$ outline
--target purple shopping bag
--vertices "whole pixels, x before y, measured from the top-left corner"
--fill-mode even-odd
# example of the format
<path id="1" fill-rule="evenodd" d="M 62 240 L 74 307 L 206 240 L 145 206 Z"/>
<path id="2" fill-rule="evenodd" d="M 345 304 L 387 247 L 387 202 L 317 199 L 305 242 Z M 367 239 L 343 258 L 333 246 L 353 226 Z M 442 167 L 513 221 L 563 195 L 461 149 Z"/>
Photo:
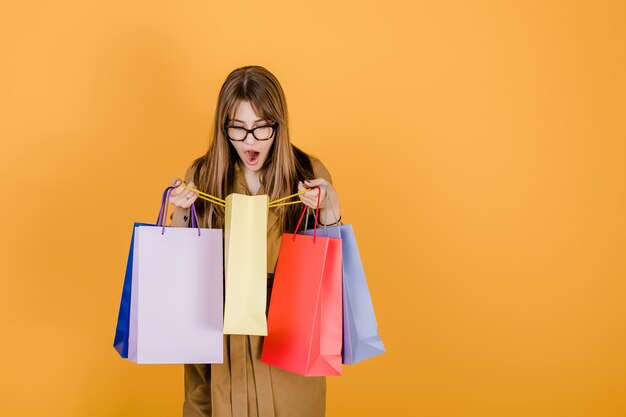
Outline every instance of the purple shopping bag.
<path id="1" fill-rule="evenodd" d="M 343 278 L 343 337 L 342 364 L 352 364 L 367 359 L 385 352 L 385 348 L 378 332 L 378 327 L 369 290 L 354 233 L 351 225 L 341 225 L 317 229 L 318 236 L 324 236 L 332 238 L 342 239 Z M 307 230 L 305 234 L 312 235 L 314 230 Z"/>
<path id="2" fill-rule="evenodd" d="M 164 226 L 167 215 L 167 197 L 174 187 L 168 187 L 163 196 L 161 209 L 156 225 L 135 223 L 115 337 L 114 346 L 121 356 L 137 363 L 169 364 L 178 363 L 223 363 L 223 278 L 222 229 L 199 228 L 194 206 L 191 207 L 192 228 Z"/>

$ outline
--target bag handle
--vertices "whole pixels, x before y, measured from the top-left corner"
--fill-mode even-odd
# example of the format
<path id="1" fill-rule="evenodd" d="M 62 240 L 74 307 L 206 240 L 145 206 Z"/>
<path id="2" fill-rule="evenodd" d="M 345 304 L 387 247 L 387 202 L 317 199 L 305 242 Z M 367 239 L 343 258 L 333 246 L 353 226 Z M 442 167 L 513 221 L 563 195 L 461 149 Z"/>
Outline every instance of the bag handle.
<path id="1" fill-rule="evenodd" d="M 161 225 L 163 220 L 163 214 L 167 197 L 169 187 L 167 187 L 163 193 L 160 208 L 160 210 L 155 224 L 157 225 Z"/>
<path id="2" fill-rule="evenodd" d="M 339 220 L 334 223 L 333 224 L 328 226 L 324 224 L 320 223 L 317 223 L 324 227 L 324 231 L 326 236 L 328 236 L 328 230 L 327 232 L 328 227 L 339 227 L 341 222 L 340 220 Z M 304 231 L 307 231 L 308 229 L 309 211 L 312 210 L 308 207 L 306 207 L 306 213 L 305 220 Z M 337 213 L 332 202 L 332 199 L 328 199 L 328 202 L 330 206 L 331 210 L 335 217 L 336 218 L 338 218 Z M 326 195 L 328 195 L 327 193 L 327 189 L 328 189 L 326 184 L 320 184 L 320 188 L 321 187 L 326 191 Z"/>
<path id="3" fill-rule="evenodd" d="M 337 220 L 333 225 L 328 226 L 324 224 L 323 226 L 327 236 L 328 236 L 327 228 L 330 227 L 339 227 L 340 225 L 340 219 L 338 215 L 337 217 L 337 210 L 336 212 L 331 198 L 327 198 L 327 200 L 330 206 L 332 212 Z M 322 184 L 319 186 L 323 187 L 326 193 L 326 196 L 328 196 L 327 186 L 326 184 Z"/>
<path id="4" fill-rule="evenodd" d="M 318 221 L 317 221 L 319 213 L 320 200 L 321 194 L 321 190 L 319 186 L 315 186 L 312 188 L 317 188 L 318 190 L 318 195 L 315 214 L 313 242 L 315 243 L 316 239 L 316 233 L 317 225 Z M 305 206 L 300 217 L 293 235 L 293 241 L 295 241 L 296 235 L 302 221 L 306 212 L 308 208 L 305 204 Z"/>
<path id="5" fill-rule="evenodd" d="M 169 204 L 169 200 L 170 194 L 173 189 L 178 188 L 175 186 L 168 186 L 163 193 L 161 205 L 159 213 L 156 224 L 162 226 L 162 234 L 164 234 Z M 194 204 L 192 204 L 190 209 L 191 213 L 191 228 L 196 227 L 198 230 L 198 236 L 201 236 L 201 229 L 197 217 L 196 209 Z"/>

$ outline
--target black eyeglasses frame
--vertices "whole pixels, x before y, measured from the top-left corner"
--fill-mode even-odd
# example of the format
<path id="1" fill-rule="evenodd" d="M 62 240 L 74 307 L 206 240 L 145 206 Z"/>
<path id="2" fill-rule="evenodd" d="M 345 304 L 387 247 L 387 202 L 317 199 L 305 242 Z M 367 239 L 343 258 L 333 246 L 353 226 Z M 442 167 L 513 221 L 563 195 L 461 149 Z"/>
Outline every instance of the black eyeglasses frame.
<path id="1" fill-rule="evenodd" d="M 277 130 L 279 123 L 273 123 L 271 124 L 263 125 L 255 127 L 252 129 L 248 129 L 242 126 L 236 126 L 225 124 L 224 127 L 224 132 L 227 138 L 232 141 L 237 142 L 245 141 L 249 133 L 252 133 L 255 140 L 260 141 L 266 141 L 271 139 L 275 134 Z M 234 139 L 229 136 L 228 131 L 229 127 L 241 129 L 247 131 L 243 139 Z M 272 131 L 271 135 L 266 139 L 260 139 L 255 135 L 255 130 L 260 128 L 264 128 L 266 127 L 271 127 Z"/>

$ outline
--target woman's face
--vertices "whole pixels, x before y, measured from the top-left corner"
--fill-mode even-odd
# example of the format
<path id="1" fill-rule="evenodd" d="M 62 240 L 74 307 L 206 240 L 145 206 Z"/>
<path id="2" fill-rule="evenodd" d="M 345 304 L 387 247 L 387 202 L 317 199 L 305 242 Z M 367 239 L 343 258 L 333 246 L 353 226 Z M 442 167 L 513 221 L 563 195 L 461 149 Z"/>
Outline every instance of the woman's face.
<path id="1" fill-rule="evenodd" d="M 248 133 L 243 141 L 237 141 L 228 139 L 234 147 L 246 168 L 252 171 L 258 171 L 262 167 L 266 160 L 276 135 L 274 130 L 269 140 L 260 141 L 256 139 L 252 132 Z M 244 127 L 248 129 L 252 129 L 257 127 L 270 125 L 272 122 L 260 119 L 248 101 L 241 101 L 236 110 L 234 119 L 229 121 L 229 127 Z M 262 137 L 263 133 L 268 133 L 269 129 L 260 129 L 256 131 L 257 136 Z M 236 131 L 231 129 L 231 138 L 235 135 Z M 243 135 L 244 131 L 238 131 Z"/>

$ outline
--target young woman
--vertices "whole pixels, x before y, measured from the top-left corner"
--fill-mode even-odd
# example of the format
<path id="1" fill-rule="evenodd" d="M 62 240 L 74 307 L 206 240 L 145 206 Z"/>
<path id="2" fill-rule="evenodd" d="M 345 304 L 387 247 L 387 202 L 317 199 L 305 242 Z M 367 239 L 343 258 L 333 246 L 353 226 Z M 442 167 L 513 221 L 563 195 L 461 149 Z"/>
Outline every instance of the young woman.
<path id="1" fill-rule="evenodd" d="M 320 185 L 320 207 L 319 224 L 330 225 L 340 221 L 340 204 L 329 173 L 321 162 L 292 145 L 289 135 L 287 105 L 283 90 L 276 77 L 263 67 L 247 66 L 235 70 L 229 74 L 219 94 L 214 123 L 213 139 L 206 154 L 196 159 L 187 171 L 185 181 L 188 187 L 222 198 L 232 193 L 251 195 L 267 194 L 273 200 Z M 243 335 L 224 335 L 224 362 L 220 364 L 188 364 L 184 366 L 185 396 L 183 407 L 183 417 L 218 416 L 241 417 L 245 416 L 272 417 L 289 416 L 316 417 L 325 415 L 326 389 L 326 377 L 305 377 L 267 365 L 260 360 L 263 341 L 263 336 Z M 198 198 L 198 194 L 181 186 L 172 191 L 170 201 L 174 206 L 171 226 L 190 226 L 190 205 L 195 204 L 202 227 L 222 228 L 224 223 L 224 208 Z M 283 231 L 293 233 L 299 216 L 304 208 L 300 203 L 269 209 L 267 229 L 268 305 Z M 315 208 L 318 200 L 318 189 L 314 188 L 299 197 L 306 206 Z M 180 185 L 180 180 L 176 179 L 173 185 Z"/>

